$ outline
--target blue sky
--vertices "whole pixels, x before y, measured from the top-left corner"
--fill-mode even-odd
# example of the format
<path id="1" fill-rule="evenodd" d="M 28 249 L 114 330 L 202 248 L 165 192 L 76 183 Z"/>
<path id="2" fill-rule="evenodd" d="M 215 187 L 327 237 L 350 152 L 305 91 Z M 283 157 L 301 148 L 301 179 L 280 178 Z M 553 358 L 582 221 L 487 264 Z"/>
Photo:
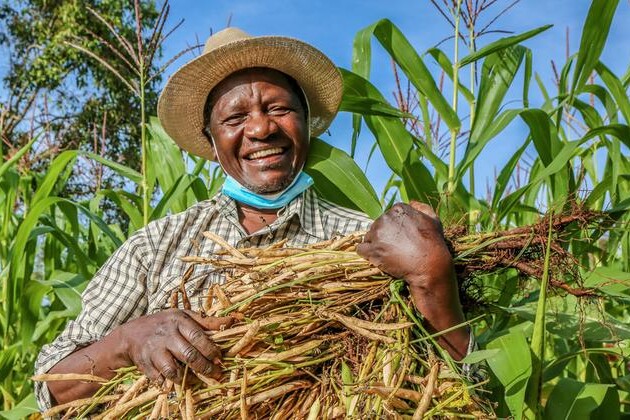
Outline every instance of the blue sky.
<path id="1" fill-rule="evenodd" d="M 210 1 L 172 0 L 170 19 L 171 25 L 183 18 L 184 23 L 165 44 L 165 58 L 172 56 L 188 46 L 205 40 L 210 33 L 225 28 L 228 22 L 254 35 L 281 35 L 299 38 L 319 48 L 341 67 L 350 68 L 353 38 L 358 31 L 382 18 L 389 18 L 399 27 L 419 52 L 425 51 L 452 33 L 450 26 L 431 4 L 429 0 L 338 0 L 334 1 L 294 0 L 214 0 Z M 554 59 L 562 65 L 565 57 L 565 35 L 568 27 L 571 54 L 578 49 L 581 29 L 591 2 L 584 0 L 522 0 L 518 4 L 500 18 L 492 27 L 519 33 L 549 23 L 555 27 L 524 43 L 534 52 L 534 71 L 538 72 L 548 89 L 554 89 L 550 61 Z M 630 61 L 630 1 L 621 0 L 602 59 L 618 75 L 624 74 Z M 478 190 L 492 183 L 495 168 L 500 168 L 526 136 L 526 130 L 517 121 L 501 136 L 493 141 L 493 146 L 481 158 L 484 163 L 476 172 Z M 374 47 L 372 82 L 391 100 L 394 87 L 390 61 L 379 47 Z M 349 150 L 351 134 L 350 117 L 341 113 L 331 128 L 331 137 L 322 137 L 341 149 Z M 388 171 L 379 157 L 370 162 L 367 174 L 379 193 L 382 188 Z M 365 165 L 368 148 L 373 140 L 368 130 L 363 130 L 357 160 L 361 166 Z M 497 5 L 480 21 L 486 22 L 513 0 L 499 0 Z M 540 96 L 532 82 L 532 105 L 540 104 Z M 490 35 L 478 41 L 481 46 L 503 35 Z M 187 59 L 179 60 L 167 70 L 166 77 Z M 448 41 L 440 46 L 450 55 L 453 42 Z M 426 62 L 438 75 L 437 66 L 429 58 Z M 520 83 L 516 82 L 519 92 L 515 92 L 514 99 L 520 98 Z M 459 115 L 465 115 L 468 111 L 461 109 Z M 467 72 L 462 78 L 468 81 Z"/>

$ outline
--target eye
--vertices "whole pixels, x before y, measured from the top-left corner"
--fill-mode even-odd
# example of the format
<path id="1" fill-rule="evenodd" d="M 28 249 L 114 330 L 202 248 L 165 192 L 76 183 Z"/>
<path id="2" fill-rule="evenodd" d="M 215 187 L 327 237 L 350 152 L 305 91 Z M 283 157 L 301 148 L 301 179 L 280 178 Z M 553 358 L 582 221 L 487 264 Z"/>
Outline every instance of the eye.
<path id="1" fill-rule="evenodd" d="M 292 109 L 286 106 L 279 105 L 275 105 L 275 106 L 270 107 L 268 113 L 271 115 L 280 116 L 285 115 L 293 111 Z"/>
<path id="2" fill-rule="evenodd" d="M 243 122 L 245 118 L 245 114 L 232 114 L 223 119 L 222 122 L 223 125 L 231 126 L 235 126 L 239 125 Z"/>

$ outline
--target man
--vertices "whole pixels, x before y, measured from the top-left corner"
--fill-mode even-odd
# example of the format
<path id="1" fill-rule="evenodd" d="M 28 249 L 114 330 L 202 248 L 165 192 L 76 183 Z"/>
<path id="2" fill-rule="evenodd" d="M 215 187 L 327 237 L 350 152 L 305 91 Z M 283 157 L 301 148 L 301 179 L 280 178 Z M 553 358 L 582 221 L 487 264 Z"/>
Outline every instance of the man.
<path id="1" fill-rule="evenodd" d="M 203 331 L 229 325 L 230 318 L 202 318 L 189 311 L 168 308 L 168 297 L 176 289 L 187 266 L 179 260 L 184 255 L 209 255 L 217 250 L 215 243 L 203 239 L 202 232 L 210 229 L 234 246 L 265 246 L 285 238 L 292 247 L 370 228 L 358 252 L 385 271 L 408 282 L 415 303 L 430 329 L 437 332 L 464 322 L 451 258 L 435 214 L 425 204 L 397 205 L 373 223 L 366 216 L 321 200 L 310 187 L 313 181 L 302 170 L 307 157 L 310 137 L 324 132 L 338 111 L 342 92 L 342 78 L 333 63 L 319 51 L 304 42 L 282 37 L 252 37 L 232 27 L 210 37 L 202 55 L 184 66 L 170 78 L 160 98 L 158 114 L 166 131 L 184 149 L 199 156 L 217 160 L 228 177 L 220 194 L 179 214 L 152 223 L 132 236 L 97 273 L 83 295 L 83 311 L 52 344 L 43 349 L 38 359 L 35 373 L 89 373 L 110 379 L 119 367 L 135 365 L 154 381 L 181 380 L 184 363 L 197 372 L 209 375 L 219 373 L 220 351 Z M 98 389 L 98 385 L 80 382 L 58 381 L 37 385 L 38 400 L 42 408 L 91 395 Z M 224 279 L 210 267 L 198 266 L 187 286 L 194 309 L 199 307 L 204 293 L 211 284 Z M 439 342 L 457 360 L 469 351 L 469 334 L 464 327 L 442 335 Z"/>

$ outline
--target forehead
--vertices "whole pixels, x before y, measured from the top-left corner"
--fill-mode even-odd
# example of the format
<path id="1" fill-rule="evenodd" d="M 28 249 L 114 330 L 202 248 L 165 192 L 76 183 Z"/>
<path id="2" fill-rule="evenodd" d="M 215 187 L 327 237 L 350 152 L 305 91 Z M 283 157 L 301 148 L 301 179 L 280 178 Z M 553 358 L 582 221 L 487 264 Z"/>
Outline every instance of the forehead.
<path id="1" fill-rule="evenodd" d="M 281 88 L 297 99 L 299 96 L 295 89 L 299 89 L 295 82 L 292 83 L 288 76 L 283 73 L 273 69 L 265 68 L 249 68 L 237 72 L 230 75 L 221 81 L 218 85 L 213 88 L 208 97 L 208 102 L 213 105 L 224 95 L 237 87 L 258 82 L 265 82 Z"/>

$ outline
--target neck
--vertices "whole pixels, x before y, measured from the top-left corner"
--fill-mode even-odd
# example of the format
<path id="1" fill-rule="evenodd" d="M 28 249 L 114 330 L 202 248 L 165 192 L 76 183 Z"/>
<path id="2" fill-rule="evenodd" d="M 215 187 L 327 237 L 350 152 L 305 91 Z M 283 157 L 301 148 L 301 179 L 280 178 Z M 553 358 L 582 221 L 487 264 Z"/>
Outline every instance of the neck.
<path id="1" fill-rule="evenodd" d="M 237 202 L 239 221 L 247 233 L 251 234 L 258 231 L 267 226 L 271 225 L 277 218 L 277 213 L 278 209 L 259 209 L 249 205 Z"/>

